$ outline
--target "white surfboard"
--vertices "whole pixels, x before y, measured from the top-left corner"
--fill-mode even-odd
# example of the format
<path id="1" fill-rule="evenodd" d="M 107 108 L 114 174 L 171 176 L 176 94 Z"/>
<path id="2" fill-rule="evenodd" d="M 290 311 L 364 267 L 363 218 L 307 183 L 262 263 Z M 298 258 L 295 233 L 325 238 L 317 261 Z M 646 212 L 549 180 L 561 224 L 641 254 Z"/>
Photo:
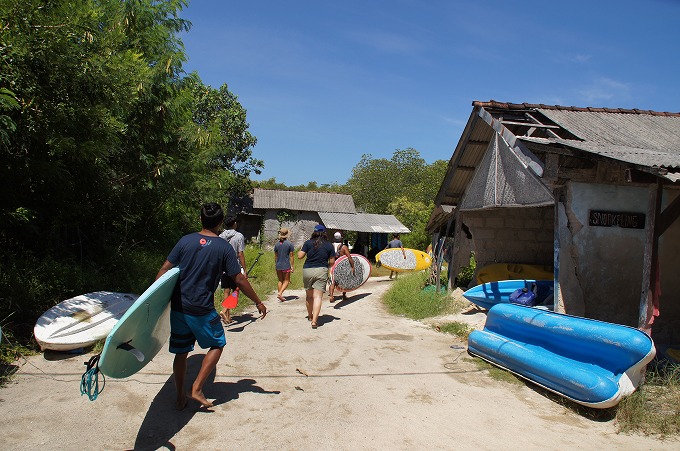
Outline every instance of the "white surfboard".
<path id="1" fill-rule="evenodd" d="M 48 310 L 38 319 L 34 328 L 34 335 L 42 350 L 50 349 L 51 350 L 66 351 L 94 345 L 98 340 L 104 340 L 118 321 L 139 296 L 135 294 L 103 291 L 80 295 L 66 300 L 54 306 Z"/>

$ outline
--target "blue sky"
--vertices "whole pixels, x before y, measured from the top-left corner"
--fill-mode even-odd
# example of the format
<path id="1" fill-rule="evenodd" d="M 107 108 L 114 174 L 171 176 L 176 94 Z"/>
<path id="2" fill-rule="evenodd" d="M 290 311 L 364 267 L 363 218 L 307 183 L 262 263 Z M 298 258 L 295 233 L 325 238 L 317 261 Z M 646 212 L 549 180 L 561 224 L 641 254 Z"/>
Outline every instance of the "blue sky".
<path id="1" fill-rule="evenodd" d="M 187 72 L 197 71 L 204 83 L 216 87 L 226 83 L 246 110 L 251 132 L 259 139 L 252 154 L 265 162 L 265 170 L 255 180 L 273 178 L 290 186 L 311 182 L 344 184 L 364 153 L 376 158 L 390 158 L 396 149 L 415 148 L 428 163 L 450 158 L 471 112 L 473 101 L 523 102 L 582 107 L 636 108 L 680 113 L 680 0 L 465 1 L 427 0 L 260 1 L 192 0 L 180 16 L 193 23 L 190 32 L 181 35 L 189 59 L 184 67 Z"/>

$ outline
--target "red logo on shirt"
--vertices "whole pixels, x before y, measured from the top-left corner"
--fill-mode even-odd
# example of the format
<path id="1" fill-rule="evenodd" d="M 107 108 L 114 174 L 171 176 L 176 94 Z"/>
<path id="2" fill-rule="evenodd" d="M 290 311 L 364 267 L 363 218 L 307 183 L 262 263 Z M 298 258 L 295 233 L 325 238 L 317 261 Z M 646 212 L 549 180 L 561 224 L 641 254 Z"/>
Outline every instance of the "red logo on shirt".
<path id="1" fill-rule="evenodd" d="M 199 240 L 199 244 L 202 246 L 205 246 L 207 242 L 208 241 L 204 238 L 202 238 Z"/>

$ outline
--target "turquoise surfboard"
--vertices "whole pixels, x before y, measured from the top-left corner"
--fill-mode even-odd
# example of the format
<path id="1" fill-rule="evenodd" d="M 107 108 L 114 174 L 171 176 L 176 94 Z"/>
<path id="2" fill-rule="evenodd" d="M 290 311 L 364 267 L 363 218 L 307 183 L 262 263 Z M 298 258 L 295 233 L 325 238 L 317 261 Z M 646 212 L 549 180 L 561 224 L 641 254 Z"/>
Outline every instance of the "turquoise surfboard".
<path id="1" fill-rule="evenodd" d="M 98 363 L 99 370 L 105 375 L 114 378 L 124 378 L 129 377 L 138 372 L 153 359 L 168 340 L 170 333 L 170 299 L 179 278 L 180 268 L 172 268 L 152 284 L 135 302 L 126 312 L 113 328 L 107 338 Z"/>

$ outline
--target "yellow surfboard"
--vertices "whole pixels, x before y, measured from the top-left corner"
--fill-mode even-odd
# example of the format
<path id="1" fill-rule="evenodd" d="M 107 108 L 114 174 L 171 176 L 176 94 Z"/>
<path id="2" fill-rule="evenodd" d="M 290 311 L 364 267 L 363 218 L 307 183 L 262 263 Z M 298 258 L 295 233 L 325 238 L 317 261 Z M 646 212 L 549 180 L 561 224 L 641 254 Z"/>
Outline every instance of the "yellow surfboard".
<path id="1" fill-rule="evenodd" d="M 432 262 L 430 255 L 425 252 L 419 250 L 404 248 L 404 252 L 399 248 L 390 248 L 379 252 L 376 256 L 376 262 L 380 262 L 381 266 L 396 272 L 414 271 L 423 270 L 429 268 Z"/>
<path id="2" fill-rule="evenodd" d="M 553 267 L 540 265 L 511 263 L 498 263 L 483 267 L 478 271 L 477 280 L 479 284 L 504 280 L 520 280 L 524 279 L 541 280 L 554 280 L 554 274 Z"/>

